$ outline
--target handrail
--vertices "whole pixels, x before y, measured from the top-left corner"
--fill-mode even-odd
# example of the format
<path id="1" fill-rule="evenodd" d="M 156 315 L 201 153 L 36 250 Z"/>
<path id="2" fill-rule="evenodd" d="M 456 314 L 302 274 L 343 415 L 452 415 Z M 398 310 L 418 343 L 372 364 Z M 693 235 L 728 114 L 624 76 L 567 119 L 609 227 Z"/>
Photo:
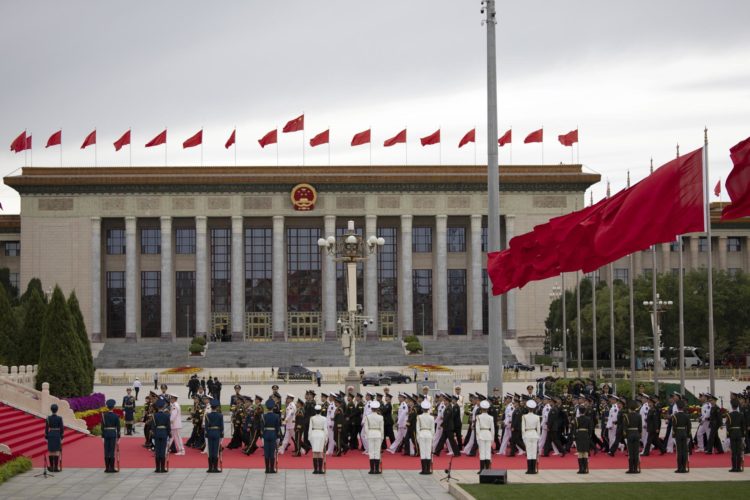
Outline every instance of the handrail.
<path id="1" fill-rule="evenodd" d="M 64 426 L 85 434 L 90 434 L 84 420 L 76 418 L 68 402 L 49 394 L 49 383 L 43 382 L 41 391 L 24 386 L 0 376 L 0 401 L 10 406 L 39 417 L 44 418 L 49 414 L 49 409 L 52 404 L 58 404 L 58 414 L 63 420 Z"/>

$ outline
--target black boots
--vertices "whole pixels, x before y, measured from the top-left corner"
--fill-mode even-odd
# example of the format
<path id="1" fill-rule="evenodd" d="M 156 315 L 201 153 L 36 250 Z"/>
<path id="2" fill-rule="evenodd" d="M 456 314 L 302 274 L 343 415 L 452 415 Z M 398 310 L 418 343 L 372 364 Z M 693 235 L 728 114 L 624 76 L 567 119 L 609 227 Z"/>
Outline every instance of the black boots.
<path id="1" fill-rule="evenodd" d="M 156 458 L 155 460 L 156 464 L 155 473 L 165 473 L 167 472 L 166 467 L 166 458 Z"/>
<path id="2" fill-rule="evenodd" d="M 324 474 L 325 472 L 323 469 L 323 458 L 313 458 L 313 468 L 314 466 L 313 474 Z"/>
<path id="3" fill-rule="evenodd" d="M 223 472 L 218 469 L 218 458 L 208 458 L 208 462 L 209 466 L 208 470 L 205 472 L 210 473 L 218 473 Z"/>
<path id="4" fill-rule="evenodd" d="M 580 458 L 578 459 L 579 467 L 578 474 L 588 474 L 589 470 L 588 469 L 588 458 Z"/>
<path id="5" fill-rule="evenodd" d="M 381 460 L 379 459 L 377 459 L 373 462 L 375 462 L 375 474 L 380 474 L 382 473 Z"/>
<path id="6" fill-rule="evenodd" d="M 491 460 L 480 460 L 480 468 L 477 474 L 481 474 L 482 471 L 491 469 Z"/>
<path id="7" fill-rule="evenodd" d="M 373 459 L 370 459 L 369 461 L 370 465 L 370 469 L 368 473 L 369 474 L 375 474 L 375 462 L 377 462 Z"/>
<path id="8" fill-rule="evenodd" d="M 425 475 L 433 474 L 432 473 L 431 466 L 432 468 L 431 460 L 429 459 L 422 459 L 421 461 L 422 469 L 420 473 L 420 474 Z"/>
<path id="9" fill-rule="evenodd" d="M 265 464 L 265 473 L 267 474 L 271 472 L 269 466 L 270 468 L 270 462 L 268 458 L 264 458 Z"/>
<path id="10" fill-rule="evenodd" d="M 60 472 L 59 465 L 59 457 L 57 456 L 50 456 L 49 459 L 49 465 L 47 468 L 48 472 Z"/>
<path id="11" fill-rule="evenodd" d="M 527 459 L 527 470 L 526 474 L 537 474 L 537 460 L 535 459 Z"/>
<path id="12" fill-rule="evenodd" d="M 380 462 L 379 458 L 378 460 L 374 459 L 370 459 L 370 470 L 367 474 L 381 474 Z"/>

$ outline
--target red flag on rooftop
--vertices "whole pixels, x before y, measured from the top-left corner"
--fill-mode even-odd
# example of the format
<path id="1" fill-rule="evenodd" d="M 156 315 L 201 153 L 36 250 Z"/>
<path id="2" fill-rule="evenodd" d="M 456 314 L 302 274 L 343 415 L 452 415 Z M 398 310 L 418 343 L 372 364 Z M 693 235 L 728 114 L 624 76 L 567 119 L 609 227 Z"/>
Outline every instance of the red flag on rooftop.
<path id="1" fill-rule="evenodd" d="M 504 145 L 512 142 L 512 129 L 509 129 L 503 136 L 498 139 L 498 143 L 499 147 L 505 146 Z"/>
<path id="2" fill-rule="evenodd" d="M 458 145 L 458 149 L 470 142 L 475 142 L 475 129 L 472 129 L 463 136 Z"/>
<path id="3" fill-rule="evenodd" d="M 282 131 L 286 133 L 294 132 L 304 130 L 304 114 L 287 122 Z"/>
<path id="4" fill-rule="evenodd" d="M 119 151 L 123 146 L 132 144 L 131 143 L 131 132 L 132 131 L 128 130 L 116 141 L 113 144 L 116 151 Z"/>
<path id="5" fill-rule="evenodd" d="M 439 128 L 438 130 L 431 134 L 427 136 L 420 139 L 421 144 L 422 146 L 431 145 L 437 144 L 441 142 L 440 134 L 441 132 Z"/>
<path id="6" fill-rule="evenodd" d="M 263 149 L 267 145 L 273 144 L 277 144 L 277 129 L 275 129 L 264 135 L 258 142 Z"/>
<path id="7" fill-rule="evenodd" d="M 731 203 L 723 208 L 722 213 L 721 220 L 729 220 L 739 218 L 745 216 L 750 216 L 750 137 L 730 148 L 730 157 L 733 163 L 733 167 L 725 182 L 726 189 L 730 197 Z"/>
<path id="8" fill-rule="evenodd" d="M 202 136 L 203 130 L 201 130 L 183 142 L 183 149 L 197 146 L 202 144 Z"/>
<path id="9" fill-rule="evenodd" d="M 720 197 L 721 193 L 721 180 L 719 179 L 716 184 L 714 188 L 714 194 L 715 196 Z"/>
<path id="10" fill-rule="evenodd" d="M 407 134 L 407 130 L 404 129 L 393 137 L 384 141 L 384 147 L 390 147 L 396 144 L 401 143 L 406 143 Z"/>
<path id="11" fill-rule="evenodd" d="M 313 147 L 320 145 L 329 143 L 329 130 L 325 130 L 325 131 L 318 134 L 310 140 L 310 146 Z"/>
<path id="12" fill-rule="evenodd" d="M 57 145 L 61 145 L 61 130 L 59 130 L 51 135 L 49 138 L 45 147 L 46 148 Z"/>
<path id="13" fill-rule="evenodd" d="M 166 129 L 161 133 L 159 134 L 150 141 L 144 145 L 146 146 L 144 147 L 152 147 L 157 146 L 162 144 L 166 144 L 167 140 L 167 131 Z"/>
<path id="14" fill-rule="evenodd" d="M 82 144 L 80 148 L 80 149 L 84 149 L 89 146 L 91 145 L 95 145 L 96 143 L 96 129 L 89 134 L 87 135 Z"/>
<path id="15" fill-rule="evenodd" d="M 235 144 L 236 138 L 236 129 L 234 129 L 225 144 L 225 149 L 227 149 L 233 145 Z"/>
<path id="16" fill-rule="evenodd" d="M 543 128 L 530 133 L 524 140 L 524 143 L 534 143 L 543 142 Z"/>
<path id="17" fill-rule="evenodd" d="M 26 140 L 25 149 L 30 150 L 32 149 L 32 136 L 30 135 L 29 134 L 26 138 Z"/>
<path id="18" fill-rule="evenodd" d="M 27 144 L 26 137 L 26 132 L 24 131 L 18 136 L 13 140 L 10 146 L 10 150 L 16 153 L 18 153 L 27 149 L 26 144 Z"/>
<path id="19" fill-rule="evenodd" d="M 362 132 L 355 134 L 351 142 L 351 146 L 356 146 L 371 143 L 371 128 Z"/>
<path id="20" fill-rule="evenodd" d="M 558 138 L 559 142 L 564 146 L 572 146 L 573 144 L 578 142 L 578 130 L 576 129 L 565 134 L 559 135 Z"/>

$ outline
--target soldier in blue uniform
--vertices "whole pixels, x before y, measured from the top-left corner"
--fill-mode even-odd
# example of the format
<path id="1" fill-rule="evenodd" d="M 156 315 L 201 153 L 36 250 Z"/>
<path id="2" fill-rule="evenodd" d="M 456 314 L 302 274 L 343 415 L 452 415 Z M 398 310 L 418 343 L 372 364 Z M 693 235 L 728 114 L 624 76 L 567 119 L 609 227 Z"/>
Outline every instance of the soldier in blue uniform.
<path id="1" fill-rule="evenodd" d="M 276 405 L 272 399 L 268 399 L 265 404 L 268 411 L 262 415 L 262 428 L 265 468 L 265 473 L 276 473 L 276 452 L 281 433 L 281 423 L 279 414 L 274 412 Z"/>
<path id="2" fill-rule="evenodd" d="M 219 459 L 219 452 L 221 441 L 224 436 L 224 427 L 223 416 L 219 411 L 220 403 L 218 399 L 211 400 L 212 411 L 206 416 L 206 435 L 208 443 L 208 473 L 217 473 L 221 472 L 218 467 Z"/>
<path id="3" fill-rule="evenodd" d="M 638 412 L 639 406 L 637 401 L 634 400 L 629 402 L 629 413 L 623 417 L 624 432 L 627 444 L 629 461 L 629 467 L 627 473 L 631 474 L 640 473 L 639 449 L 640 445 L 642 429 L 642 420 L 641 416 Z"/>
<path id="4" fill-rule="evenodd" d="M 742 472 L 744 469 L 743 444 L 743 439 L 745 432 L 746 423 L 743 415 L 739 410 L 739 401 L 734 393 L 730 402 L 732 411 L 727 415 L 726 420 L 727 434 L 730 441 L 731 457 L 731 468 L 728 472 Z"/>
<path id="5" fill-rule="evenodd" d="M 50 406 L 51 415 L 47 417 L 45 425 L 45 438 L 47 442 L 49 461 L 48 472 L 60 472 L 60 459 L 62 452 L 62 443 L 64 430 L 62 418 L 57 415 L 58 407 L 55 403 Z"/>
<path id="6" fill-rule="evenodd" d="M 104 442 L 105 473 L 111 473 L 118 472 L 115 468 L 115 454 L 117 442 L 120 437 L 120 418 L 112 411 L 116 403 L 114 399 L 110 399 L 105 403 L 109 411 L 102 414 L 102 435 Z"/>
<path id="7" fill-rule="evenodd" d="M 132 389 L 130 388 L 126 388 L 127 394 L 123 399 L 122 406 L 124 414 L 125 425 L 126 429 L 126 435 L 132 435 L 133 433 L 134 416 L 136 404 L 135 403 L 135 398 L 131 395 Z"/>
<path id="8" fill-rule="evenodd" d="M 167 472 L 166 467 L 166 460 L 167 444 L 171 431 L 170 413 L 163 411 L 167 405 L 165 399 L 158 399 L 156 403 L 157 411 L 153 417 L 154 424 L 153 427 L 153 433 L 155 450 L 155 461 L 156 467 L 154 472 L 159 473 L 163 473 Z"/>
<path id="9" fill-rule="evenodd" d="M 685 401 L 678 397 L 676 405 L 677 409 L 673 413 L 670 420 L 672 424 L 673 433 L 676 445 L 677 457 L 677 468 L 676 473 L 688 473 L 688 468 L 689 440 L 692 433 L 692 426 L 690 418 L 684 411 L 686 407 Z"/>

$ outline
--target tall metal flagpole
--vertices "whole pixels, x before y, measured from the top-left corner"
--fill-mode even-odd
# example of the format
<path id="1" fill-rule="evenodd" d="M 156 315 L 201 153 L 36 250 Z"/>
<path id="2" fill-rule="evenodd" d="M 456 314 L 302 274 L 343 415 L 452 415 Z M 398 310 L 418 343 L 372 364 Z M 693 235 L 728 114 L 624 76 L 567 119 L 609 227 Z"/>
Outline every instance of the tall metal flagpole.
<path id="1" fill-rule="evenodd" d="M 562 372 L 563 370 L 563 377 L 567 377 L 567 336 L 566 297 L 565 278 L 565 274 L 561 272 L 561 291 L 562 301 L 561 305 L 562 309 L 562 339 L 563 361 Z"/>
<path id="2" fill-rule="evenodd" d="M 685 373 L 684 350 L 684 280 L 683 271 L 684 267 L 683 258 L 683 239 L 682 235 L 678 235 L 677 239 L 679 256 L 678 257 L 678 297 L 679 319 L 679 353 L 678 357 L 680 378 L 680 394 L 685 394 Z M 679 143 L 676 150 L 676 157 L 679 158 Z"/>
<path id="3" fill-rule="evenodd" d="M 715 394 L 715 362 L 714 329 L 713 290 L 713 275 L 712 242 L 708 178 L 708 147 L 707 128 L 704 128 L 703 169 L 704 196 L 705 218 L 704 222 L 706 231 L 708 247 L 707 251 L 708 263 L 707 269 L 708 305 L 709 367 L 709 390 L 711 394 Z"/>
<path id="4" fill-rule="evenodd" d="M 59 147 L 60 159 L 60 167 L 62 167 L 62 132 L 61 135 L 61 139 Z M 61 126 L 60 129 L 61 131 Z"/>
<path id="5" fill-rule="evenodd" d="M 635 313 L 634 308 L 634 272 L 635 268 L 634 263 L 634 254 L 629 254 L 629 271 L 628 276 L 629 298 L 629 316 L 630 350 L 630 368 L 631 390 L 631 397 L 635 399 L 636 389 L 636 367 L 635 344 L 635 326 L 634 317 Z M 630 174 L 628 170 L 627 177 L 627 187 L 630 188 Z"/>
<path id="6" fill-rule="evenodd" d="M 581 342 L 581 315 L 580 292 L 580 282 L 579 273 L 580 272 L 576 271 L 576 304 L 577 342 L 577 375 L 580 379 L 582 377 Z"/>
<path id="7" fill-rule="evenodd" d="M 203 165 L 203 138 L 202 134 L 203 130 L 203 126 L 201 129 L 201 142 L 200 146 L 201 146 L 200 152 L 200 156 L 201 168 Z"/>
<path id="8" fill-rule="evenodd" d="M 128 129 L 131 133 L 131 140 L 129 144 L 128 143 L 129 153 L 129 163 L 132 168 L 132 127 Z"/>
<path id="9" fill-rule="evenodd" d="M 653 345 L 653 368 L 654 390 L 654 394 L 659 395 L 660 350 L 660 345 L 659 338 L 657 312 L 658 307 L 657 286 L 657 269 L 656 246 L 655 243 L 652 247 L 652 295 L 653 306 L 652 317 Z M 651 158 L 650 174 L 653 174 L 653 161 Z"/>
<path id="10" fill-rule="evenodd" d="M 598 360 L 597 337 L 597 311 L 596 298 L 597 274 L 598 270 L 591 273 L 592 293 L 592 352 L 594 377 L 595 382 L 598 378 Z M 593 206 L 593 191 L 590 191 L 590 196 L 591 206 Z"/>
<path id="11" fill-rule="evenodd" d="M 302 133 L 302 166 L 305 166 L 305 131 L 304 126 L 303 124 Z M 304 118 L 304 109 L 302 115 Z"/>
<path id="12" fill-rule="evenodd" d="M 500 212 L 499 179 L 497 138 L 497 90 L 495 25 L 496 21 L 495 0 L 482 0 L 482 13 L 486 15 L 485 22 L 487 33 L 487 146 L 488 156 L 487 160 L 488 186 L 488 248 L 492 251 L 497 251 L 501 249 L 500 235 Z M 488 310 L 489 374 L 487 387 L 489 395 L 496 389 L 503 394 L 502 326 L 501 322 L 500 297 L 492 294 L 491 285 L 488 281 Z"/>
<path id="13" fill-rule="evenodd" d="M 234 153 L 234 162 L 235 168 L 237 165 L 237 150 L 236 131 L 236 124 L 234 128 L 235 140 L 233 145 Z"/>
<path id="14" fill-rule="evenodd" d="M 616 355 L 615 340 L 615 329 L 614 324 L 615 320 L 614 309 L 614 273 L 613 262 L 608 264 L 609 290 L 610 339 L 610 355 L 611 381 L 613 390 L 616 386 L 616 379 L 615 372 L 616 368 L 615 359 Z M 606 195 L 608 199 L 611 194 L 609 181 L 608 180 Z"/>
<path id="15" fill-rule="evenodd" d="M 95 168 L 98 164 L 98 159 L 97 148 L 97 144 L 98 140 L 94 143 L 95 149 L 94 148 L 95 154 Z M 94 130 L 95 136 L 96 134 L 96 127 Z"/>

